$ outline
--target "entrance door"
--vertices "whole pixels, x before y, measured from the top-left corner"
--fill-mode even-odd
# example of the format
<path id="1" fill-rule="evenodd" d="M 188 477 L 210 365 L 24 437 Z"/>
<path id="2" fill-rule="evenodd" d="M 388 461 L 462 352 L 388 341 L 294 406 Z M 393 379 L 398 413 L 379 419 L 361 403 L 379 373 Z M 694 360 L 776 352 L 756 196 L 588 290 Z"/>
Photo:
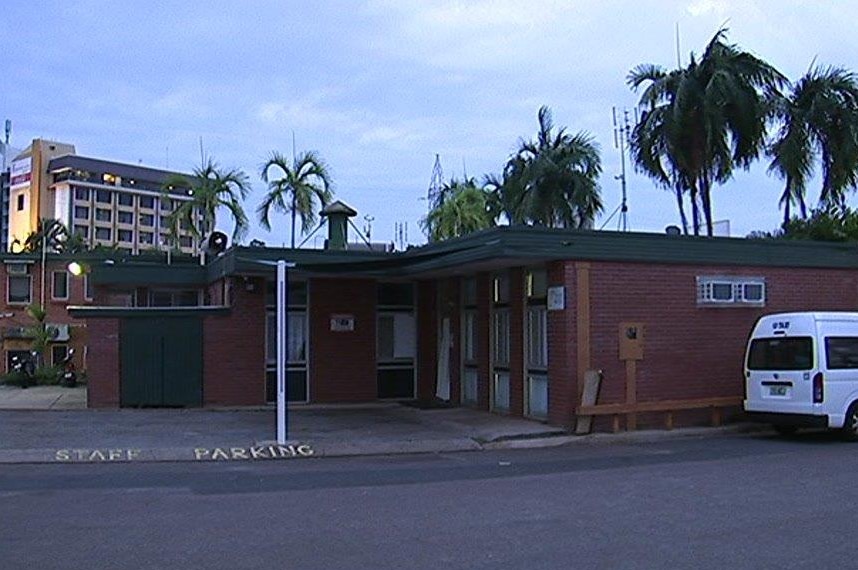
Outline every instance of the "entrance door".
<path id="1" fill-rule="evenodd" d="M 200 406 L 202 402 L 202 319 L 195 317 L 164 317 L 160 318 L 132 318 L 124 319 L 121 326 L 120 345 L 120 359 L 121 373 L 120 396 L 122 406 L 143 407 L 169 407 Z"/>

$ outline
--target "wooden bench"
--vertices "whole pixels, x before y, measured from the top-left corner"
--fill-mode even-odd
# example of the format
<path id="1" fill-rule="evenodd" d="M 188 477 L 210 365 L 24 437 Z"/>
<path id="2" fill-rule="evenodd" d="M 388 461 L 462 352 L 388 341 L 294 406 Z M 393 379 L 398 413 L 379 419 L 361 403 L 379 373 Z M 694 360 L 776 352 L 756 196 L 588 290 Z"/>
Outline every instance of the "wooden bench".
<path id="1" fill-rule="evenodd" d="M 669 430 L 673 428 L 674 418 L 674 413 L 681 410 L 704 409 L 711 409 L 713 426 L 721 425 L 723 408 L 742 406 L 742 397 L 718 397 L 714 398 L 674 400 L 669 400 L 650 402 L 622 403 L 612 404 L 601 404 L 590 406 L 581 406 L 575 409 L 576 416 L 613 416 L 613 432 L 620 432 L 620 415 L 628 416 L 646 412 L 665 412 L 665 428 Z M 634 424 L 630 428 L 634 430 Z"/>

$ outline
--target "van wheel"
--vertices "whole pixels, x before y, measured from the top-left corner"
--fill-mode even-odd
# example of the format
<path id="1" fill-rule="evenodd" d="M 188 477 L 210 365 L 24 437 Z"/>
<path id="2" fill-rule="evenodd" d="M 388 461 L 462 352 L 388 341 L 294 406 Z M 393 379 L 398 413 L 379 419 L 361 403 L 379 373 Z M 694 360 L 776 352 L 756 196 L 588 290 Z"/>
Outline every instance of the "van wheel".
<path id="1" fill-rule="evenodd" d="M 781 436 L 787 437 L 795 435 L 797 431 L 797 427 L 790 425 L 773 425 L 775 432 Z"/>
<path id="2" fill-rule="evenodd" d="M 842 429 L 842 436 L 848 441 L 858 441 L 858 402 L 851 405 L 846 415 Z"/>

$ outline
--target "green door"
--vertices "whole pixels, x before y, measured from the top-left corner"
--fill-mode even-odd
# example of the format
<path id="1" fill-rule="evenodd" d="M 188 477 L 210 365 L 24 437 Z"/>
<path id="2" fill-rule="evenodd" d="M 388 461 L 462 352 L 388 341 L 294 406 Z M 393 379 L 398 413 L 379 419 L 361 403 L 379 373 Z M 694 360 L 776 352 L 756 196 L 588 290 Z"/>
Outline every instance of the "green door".
<path id="1" fill-rule="evenodd" d="M 202 405 L 202 319 L 195 317 L 147 317 L 123 319 L 120 338 L 121 378 L 121 406 L 167 407 L 198 406 Z"/>

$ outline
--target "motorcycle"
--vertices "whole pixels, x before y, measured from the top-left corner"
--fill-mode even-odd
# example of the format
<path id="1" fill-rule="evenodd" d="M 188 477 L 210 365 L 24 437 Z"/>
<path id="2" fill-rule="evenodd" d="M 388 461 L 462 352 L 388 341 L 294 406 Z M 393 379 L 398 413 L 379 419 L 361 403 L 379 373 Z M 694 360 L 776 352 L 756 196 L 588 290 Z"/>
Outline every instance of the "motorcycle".
<path id="1" fill-rule="evenodd" d="M 69 349 L 65 358 L 60 363 L 58 373 L 59 378 L 58 379 L 60 384 L 65 387 L 73 387 L 77 386 L 77 378 L 75 365 L 73 361 L 74 349 Z"/>
<path id="2" fill-rule="evenodd" d="M 20 375 L 22 380 L 21 385 L 23 389 L 35 384 L 35 363 L 38 355 L 34 350 L 26 356 L 12 356 L 12 367 L 15 372 Z"/>

